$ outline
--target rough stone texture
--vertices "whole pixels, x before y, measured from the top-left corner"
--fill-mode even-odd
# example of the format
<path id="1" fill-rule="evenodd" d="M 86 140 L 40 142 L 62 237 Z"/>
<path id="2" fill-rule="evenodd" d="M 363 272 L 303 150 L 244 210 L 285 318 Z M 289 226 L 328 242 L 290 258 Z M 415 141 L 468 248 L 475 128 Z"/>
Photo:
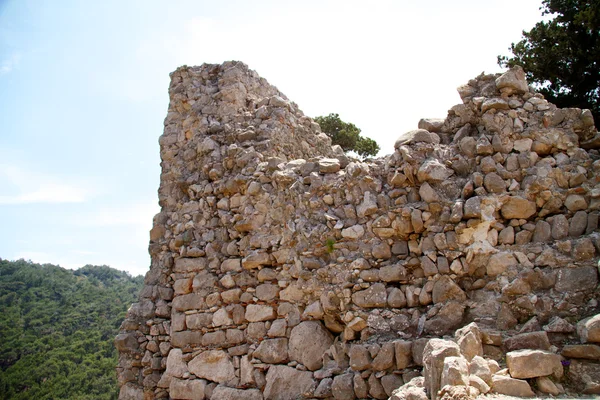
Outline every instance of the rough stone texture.
<path id="1" fill-rule="evenodd" d="M 532 378 L 554 374 L 562 377 L 562 365 L 559 355 L 540 350 L 518 350 L 507 353 L 506 361 L 511 377 L 516 378 Z"/>
<path id="2" fill-rule="evenodd" d="M 348 374 L 339 375 L 334 378 L 331 389 L 333 397 L 337 400 L 351 400 L 355 399 L 355 394 L 353 388 L 353 374 L 347 373 Z"/>
<path id="3" fill-rule="evenodd" d="M 312 377 L 312 373 L 307 371 L 300 371 L 294 368 L 281 365 L 277 365 L 270 368 L 266 376 L 266 385 L 263 392 L 265 400 L 285 400 L 297 398 L 301 396 L 305 393 L 310 393 L 315 387 L 315 383 Z"/>
<path id="4" fill-rule="evenodd" d="M 206 397 L 258 396 L 259 390 L 265 398 L 295 398 L 308 391 L 310 396 L 327 399 L 337 378 L 352 373 L 352 389 L 357 397 L 385 398 L 400 375 L 408 382 L 418 373 L 410 367 L 423 364 L 423 349 L 430 338 L 451 334 L 467 322 L 476 321 L 481 331 L 502 330 L 498 335 L 482 335 L 484 353 L 502 359 L 503 351 L 518 347 L 550 349 L 547 337 L 516 338 L 516 333 L 546 330 L 558 341 L 568 333 L 569 324 L 598 313 L 598 231 L 600 152 L 590 144 L 600 140 L 587 111 L 556 108 L 526 86 L 522 71 L 515 69 L 501 75 L 481 75 L 458 89 L 463 104 L 453 105 L 444 119 L 423 119 L 418 130 L 402 136 L 391 155 L 365 162 L 343 153 L 295 103 L 239 61 L 180 68 L 171 75 L 169 108 L 159 140 L 162 171 L 158 197 L 161 210 L 153 219 L 149 249 L 151 263 L 139 301 L 131 306 L 115 342 L 119 355 L 118 376 L 122 399 L 164 399 L 193 385 L 203 386 Z M 479 359 L 477 333 L 469 329 L 456 337 L 465 358 Z M 483 390 L 492 383 L 484 367 L 464 380 Z M 424 397 L 422 388 L 408 385 L 405 396 Z M 595 340 L 593 324 L 581 331 L 580 339 Z M 466 394 L 457 389 L 443 391 L 449 397 Z M 438 378 L 444 365 L 436 365 Z"/>
<path id="5" fill-rule="evenodd" d="M 577 331 L 582 343 L 594 342 L 595 343 L 600 343 L 600 313 L 592 317 L 588 318 L 581 321 L 577 324 Z"/>
<path id="6" fill-rule="evenodd" d="M 248 389 L 244 390 L 232 388 L 224 386 L 217 386 L 212 393 L 211 399 L 228 400 L 263 400 L 263 396 L 260 390 L 256 389 Z"/>
<path id="7" fill-rule="evenodd" d="M 188 363 L 188 367 L 190 372 L 199 377 L 220 383 L 224 383 L 232 381 L 235 377 L 235 371 L 233 363 L 227 353 L 221 350 L 210 350 L 202 353 L 197 356 Z"/>
<path id="8" fill-rule="evenodd" d="M 495 393 L 518 397 L 531 397 L 535 396 L 535 395 L 527 381 L 519 379 L 511 378 L 510 376 L 494 375 L 491 389 Z"/>
<path id="9" fill-rule="evenodd" d="M 507 351 L 511 351 L 523 349 L 528 349 L 549 350 L 551 345 L 547 333 L 544 331 L 538 331 L 534 332 L 528 332 L 516 335 L 512 337 L 506 339 L 503 344 Z"/>
<path id="10" fill-rule="evenodd" d="M 424 385 L 432 400 L 436 400 L 438 391 L 441 389 L 441 379 L 446 357 L 460 356 L 460 349 L 456 343 L 447 340 L 437 339 L 432 339 L 427 344 L 423 352 L 423 359 L 424 369 L 423 373 L 425 380 Z"/>
<path id="11" fill-rule="evenodd" d="M 290 335 L 289 346 L 289 353 L 290 359 L 297 361 L 306 366 L 309 370 L 313 371 L 322 367 L 323 363 L 322 359 L 325 351 L 329 349 L 333 342 L 332 334 L 318 321 L 305 321 L 293 328 Z"/>

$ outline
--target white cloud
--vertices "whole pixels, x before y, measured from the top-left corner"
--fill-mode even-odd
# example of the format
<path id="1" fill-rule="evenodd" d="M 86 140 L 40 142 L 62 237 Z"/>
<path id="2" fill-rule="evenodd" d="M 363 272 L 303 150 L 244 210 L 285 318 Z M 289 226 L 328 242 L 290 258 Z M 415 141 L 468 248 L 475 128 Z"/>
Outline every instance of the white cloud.
<path id="1" fill-rule="evenodd" d="M 80 203 L 85 201 L 89 193 L 84 187 L 63 182 L 58 178 L 35 172 L 25 170 L 12 165 L 0 165 L 0 204 L 4 205 L 17 204 L 58 203 Z M 10 186 L 14 188 L 13 193 L 5 193 Z"/>
<path id="2" fill-rule="evenodd" d="M 14 53 L 11 55 L 0 64 L 0 75 L 2 75 L 10 73 L 19 63 L 21 59 L 21 54 L 19 53 Z"/>

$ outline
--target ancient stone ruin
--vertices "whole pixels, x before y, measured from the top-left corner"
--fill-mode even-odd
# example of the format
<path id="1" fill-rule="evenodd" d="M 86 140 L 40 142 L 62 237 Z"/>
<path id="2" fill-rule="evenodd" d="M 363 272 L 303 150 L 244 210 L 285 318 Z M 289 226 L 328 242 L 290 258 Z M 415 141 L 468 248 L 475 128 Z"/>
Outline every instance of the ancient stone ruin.
<path id="1" fill-rule="evenodd" d="M 452 107 L 444 120 L 424 119 L 396 141 L 394 155 L 362 162 L 344 154 L 299 107 L 241 62 L 219 64 L 179 68 L 171 76 L 169 109 L 160 141 L 162 168 L 159 196 L 161 212 L 155 216 L 149 248 L 152 261 L 139 302 L 132 305 L 118 335 L 120 399 L 387 399 L 466 398 L 490 392 L 527 396 L 537 393 L 599 393 L 600 375 L 600 317 L 598 279 L 600 191 L 600 142 L 589 110 L 557 108 L 527 86 L 522 69 L 513 69 L 502 75 L 481 75 L 457 89 L 464 103 Z"/>

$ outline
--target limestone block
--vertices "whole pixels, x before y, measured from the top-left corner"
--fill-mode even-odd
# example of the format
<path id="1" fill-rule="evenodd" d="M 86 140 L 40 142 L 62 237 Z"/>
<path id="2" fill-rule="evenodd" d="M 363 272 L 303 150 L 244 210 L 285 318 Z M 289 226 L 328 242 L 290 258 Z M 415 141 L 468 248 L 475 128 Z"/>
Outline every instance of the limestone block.
<path id="1" fill-rule="evenodd" d="M 274 308 L 267 305 L 249 304 L 246 308 L 245 319 L 250 322 L 258 322 L 272 320 L 276 318 L 276 314 Z"/>
<path id="2" fill-rule="evenodd" d="M 582 343 L 600 343 L 600 314 L 595 315 L 595 316 L 581 320 L 577 325 L 577 332 Z"/>
<path id="3" fill-rule="evenodd" d="M 258 347 L 253 353 L 253 357 L 257 358 L 263 362 L 270 364 L 277 364 L 286 362 L 288 358 L 288 339 L 284 338 L 279 338 L 275 339 L 269 339 L 262 341 Z"/>
<path id="4" fill-rule="evenodd" d="M 312 371 L 316 370 L 322 367 L 323 363 L 323 355 L 333 343 L 333 337 L 330 332 L 326 329 L 320 321 L 304 321 L 293 328 L 290 335 L 289 344 L 289 355 L 290 359 L 301 363 Z"/>
<path id="5" fill-rule="evenodd" d="M 423 373 L 424 379 L 424 385 L 432 400 L 437 400 L 437 393 L 441 388 L 440 383 L 446 357 L 460 356 L 460 349 L 458 345 L 452 341 L 440 339 L 430 339 L 427 343 L 423 352 L 423 362 L 424 368 Z"/>
<path id="6" fill-rule="evenodd" d="M 211 399 L 228 400 L 263 400 L 263 395 L 259 389 L 238 389 L 225 386 L 219 385 L 212 391 Z"/>
<path id="7" fill-rule="evenodd" d="M 175 399 L 198 400 L 205 400 L 205 390 L 207 382 L 203 379 L 188 379 L 184 380 L 180 379 L 173 379 L 170 384 L 169 388 L 169 392 L 170 398 Z"/>
<path id="8" fill-rule="evenodd" d="M 442 388 L 447 385 L 456 386 L 468 386 L 469 381 L 468 364 L 467 360 L 462 356 L 450 356 L 445 358 L 440 379 L 440 387 Z"/>
<path id="9" fill-rule="evenodd" d="M 516 378 L 531 378 L 555 374 L 562 377 L 562 366 L 560 356 L 556 354 L 541 350 L 534 350 L 524 349 L 510 352 L 506 354 L 506 361 L 511 377 Z"/>
<path id="10" fill-rule="evenodd" d="M 334 376 L 333 382 L 331 387 L 331 391 L 334 399 L 339 400 L 351 400 L 355 399 L 355 394 L 353 388 L 353 380 L 354 374 L 350 373 Z"/>
<path id="11" fill-rule="evenodd" d="M 294 368 L 282 365 L 274 365 L 269 368 L 266 377 L 266 385 L 263 394 L 265 400 L 286 400 L 301 397 L 303 394 L 312 392 L 315 388 L 316 384 L 312 377 L 312 372 L 299 370 Z"/>
<path id="12" fill-rule="evenodd" d="M 534 215 L 536 211 L 536 204 L 533 202 L 518 196 L 510 196 L 502 206 L 501 211 L 502 216 L 506 219 L 527 219 Z"/>
<path id="13" fill-rule="evenodd" d="M 532 397 L 535 395 L 528 383 L 524 380 L 511 378 L 511 377 L 503 375 L 494 375 L 492 378 L 492 391 L 501 394 L 518 397 Z"/>
<path id="14" fill-rule="evenodd" d="M 434 304 L 442 303 L 449 300 L 464 301 L 466 300 L 466 295 L 462 289 L 448 276 L 444 275 L 439 278 L 434 284 L 432 294 L 432 299 Z"/>
<path id="15" fill-rule="evenodd" d="M 523 349 L 527 349 L 550 350 L 550 344 L 548 336 L 545 331 L 537 331 L 535 332 L 528 332 L 516 335 L 506 339 L 503 344 L 503 345 L 507 351 L 511 351 Z"/>
<path id="16" fill-rule="evenodd" d="M 192 359 L 188 364 L 189 371 L 198 377 L 207 379 L 214 382 L 223 383 L 229 382 L 235 379 L 235 370 L 232 362 L 228 354 L 222 350 L 209 350 L 201 353 Z"/>
<path id="17" fill-rule="evenodd" d="M 349 354 L 350 360 L 350 366 L 353 370 L 358 371 L 366 370 L 371 367 L 371 356 L 368 350 L 365 346 L 357 344 L 353 344 L 350 348 Z"/>
<path id="18" fill-rule="evenodd" d="M 353 303 L 360 307 L 366 308 L 385 307 L 387 300 L 387 294 L 385 285 L 380 283 L 373 284 L 368 289 L 356 292 L 352 295 L 352 299 Z"/>
<path id="19" fill-rule="evenodd" d="M 518 66 L 514 66 L 508 71 L 503 74 L 495 80 L 496 87 L 505 95 L 518 94 L 522 94 L 528 92 L 529 88 L 525 77 L 525 73 L 522 67 Z"/>

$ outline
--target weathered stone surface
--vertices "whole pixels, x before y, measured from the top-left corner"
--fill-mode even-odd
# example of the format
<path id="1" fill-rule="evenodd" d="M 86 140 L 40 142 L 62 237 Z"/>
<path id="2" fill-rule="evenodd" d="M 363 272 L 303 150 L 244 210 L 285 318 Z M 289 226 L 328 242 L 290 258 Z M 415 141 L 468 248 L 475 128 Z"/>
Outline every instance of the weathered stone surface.
<path id="1" fill-rule="evenodd" d="M 425 389 L 430 395 L 432 400 L 436 400 L 438 391 L 441 389 L 440 383 L 446 357 L 460 356 L 460 347 L 455 343 L 447 340 L 437 339 L 432 339 L 428 341 L 423 352 L 423 362 L 424 368 L 423 372 Z"/>
<path id="2" fill-rule="evenodd" d="M 563 338 L 574 338 L 572 324 L 597 309 L 600 191 L 597 187 L 598 146 L 584 147 L 597 140 L 590 112 L 573 109 L 559 109 L 528 89 L 520 71 L 514 69 L 503 75 L 481 75 L 458 90 L 464 102 L 451 108 L 445 120 L 421 120 L 419 128 L 399 141 L 393 154 L 377 160 L 357 160 L 343 153 L 298 106 L 240 62 L 179 68 L 171 77 L 169 109 L 159 144 L 163 169 L 159 191 L 160 212 L 154 219 L 149 250 L 152 260 L 139 301 L 130 308 L 116 342 L 119 350 L 118 376 L 124 398 L 162 399 L 188 391 L 192 381 L 206 379 L 202 396 L 209 398 L 247 397 L 294 398 L 305 394 L 312 398 L 335 398 L 333 384 L 360 398 L 387 398 L 401 378 L 409 381 L 417 372 L 410 367 L 422 365 L 426 337 L 449 335 L 469 321 L 502 331 L 517 329 L 531 335 L 500 340 L 515 333 L 486 331 L 482 340 L 472 325 L 455 332 L 457 345 L 471 364 L 468 374 L 449 362 L 445 379 L 462 385 L 443 387 L 440 396 L 460 398 L 487 392 L 500 365 L 483 361 L 480 354 L 501 360 L 504 350 L 551 348 L 544 328 L 559 350 Z M 578 382 L 578 393 L 596 391 L 592 378 Z M 402 395 L 422 398 L 424 391 L 408 384 Z M 321 335 L 303 331 L 308 322 L 324 325 Z M 307 393 L 296 386 L 296 374 L 306 381 Z M 188 364 L 221 384 L 187 370 Z M 565 354 L 581 355 L 582 349 L 564 348 Z M 581 336 L 594 337 L 593 325 Z M 285 367 L 285 378 L 278 378 L 278 367 Z M 529 394 L 529 386 L 512 382 Z M 595 376 L 592 368 L 580 374 Z M 571 357 L 572 365 L 585 360 Z"/>
<path id="3" fill-rule="evenodd" d="M 276 318 L 276 314 L 274 309 L 271 306 L 251 304 L 247 306 L 245 314 L 245 319 L 250 322 L 257 322 L 271 320 Z"/>
<path id="4" fill-rule="evenodd" d="M 437 160 L 435 159 L 427 159 L 421 166 L 418 171 L 417 176 L 420 182 L 441 182 L 449 178 L 453 174 L 452 170 L 446 167 Z"/>
<path id="5" fill-rule="evenodd" d="M 123 353 L 130 352 L 136 352 L 139 348 L 139 344 L 137 339 L 134 333 L 122 333 L 117 335 L 114 341 L 116 347 L 118 351 Z"/>
<path id="6" fill-rule="evenodd" d="M 318 321 L 305 321 L 293 328 L 290 335 L 289 344 L 289 355 L 290 359 L 300 362 L 310 370 L 313 371 L 322 367 L 323 363 L 322 359 L 325 351 L 329 349 L 333 342 L 333 338 L 330 332 Z"/>
<path id="7" fill-rule="evenodd" d="M 460 347 L 461 353 L 469 362 L 476 356 L 483 356 L 482 337 L 481 332 L 476 323 L 471 323 L 455 332 L 455 336 L 457 343 Z"/>
<path id="8" fill-rule="evenodd" d="M 539 377 L 534 381 L 536 382 L 537 390 L 538 390 L 543 393 L 552 394 L 550 395 L 556 396 L 560 394 L 561 392 L 551 379 L 547 377 Z"/>
<path id="9" fill-rule="evenodd" d="M 546 332 L 544 331 L 538 331 L 534 332 L 528 332 L 516 335 L 506 339 L 503 344 L 506 350 L 507 351 L 511 351 L 523 349 L 528 349 L 549 350 L 551 345 Z"/>
<path id="10" fill-rule="evenodd" d="M 583 196 L 575 194 L 568 195 L 565 201 L 565 206 L 569 211 L 574 212 L 587 209 L 587 202 Z"/>
<path id="11" fill-rule="evenodd" d="M 212 394 L 211 399 L 228 400 L 263 400 L 263 395 L 259 389 L 237 389 L 219 385 L 213 390 Z"/>
<path id="12" fill-rule="evenodd" d="M 503 93 L 507 95 L 518 93 L 525 93 L 529 90 L 527 82 L 525 78 L 525 72 L 521 67 L 517 66 L 512 68 L 508 71 L 503 74 L 495 80 L 496 87 Z"/>
<path id="13" fill-rule="evenodd" d="M 390 266 L 384 266 L 379 269 L 379 279 L 385 282 L 396 282 L 406 280 L 407 276 L 407 272 L 405 267 L 401 265 L 392 265 Z"/>
<path id="14" fill-rule="evenodd" d="M 276 364 L 285 362 L 288 358 L 288 340 L 285 338 L 280 338 L 276 339 L 268 339 L 261 342 L 257 349 L 253 353 L 253 357 L 260 359 L 263 362 L 271 364 Z"/>
<path id="15" fill-rule="evenodd" d="M 226 352 L 222 350 L 209 350 L 201 353 L 192 359 L 188 364 L 189 371 L 198 377 L 207 379 L 214 382 L 225 383 L 232 381 L 235 377 L 235 370 L 232 361 Z"/>
<path id="16" fill-rule="evenodd" d="M 600 343 L 600 314 L 595 315 L 595 316 L 581 320 L 577 325 L 577 332 L 582 343 Z"/>
<path id="17" fill-rule="evenodd" d="M 396 369 L 402 370 L 408 367 L 412 364 L 412 342 L 408 341 L 401 340 L 397 340 L 393 342 L 395 350 Z"/>
<path id="18" fill-rule="evenodd" d="M 355 240 L 361 238 L 364 234 L 365 233 L 364 228 L 360 225 L 354 225 L 350 227 L 342 230 L 342 237 L 346 238 L 347 239 Z"/>
<path id="19" fill-rule="evenodd" d="M 577 393 L 597 395 L 600 394 L 600 389 L 598 384 L 600 381 L 600 368 L 599 363 L 585 360 L 571 360 L 566 379 L 567 378 L 572 384 L 574 389 Z"/>
<path id="20" fill-rule="evenodd" d="M 365 346 L 359 345 L 351 345 L 349 354 L 350 360 L 350 366 L 353 370 L 357 371 L 361 371 L 370 368 L 372 360 L 370 354 L 368 350 Z"/>
<path id="21" fill-rule="evenodd" d="M 562 350 L 561 355 L 568 358 L 575 358 L 595 360 L 600 360 L 600 346 L 596 345 L 588 344 L 583 344 L 581 345 L 565 345 Z"/>
<path id="22" fill-rule="evenodd" d="M 424 377 L 413 378 L 413 379 L 404 385 L 397 389 L 393 391 L 392 395 L 389 400 L 429 400 L 425 391 L 424 382 Z"/>
<path id="23" fill-rule="evenodd" d="M 469 373 L 468 372 L 468 362 L 463 356 L 451 356 L 445 358 L 442 372 L 440 380 L 440 387 L 442 388 L 447 385 L 454 386 L 468 386 L 469 381 L 468 380 Z"/>
<path id="24" fill-rule="evenodd" d="M 502 216 L 506 219 L 527 219 L 531 217 L 536 211 L 536 206 L 534 202 L 528 200 L 521 197 L 515 196 L 510 196 L 507 200 L 502 206 L 501 211 Z"/>
<path id="25" fill-rule="evenodd" d="M 169 389 L 169 394 L 172 399 L 203 400 L 205 399 L 205 390 L 207 382 L 202 379 L 188 379 L 184 380 L 178 379 L 173 379 L 170 384 Z"/>
<path id="26" fill-rule="evenodd" d="M 381 384 L 383 387 L 385 392 L 388 397 L 392 395 L 393 391 L 400 387 L 404 384 L 403 378 L 400 375 L 392 374 L 381 377 Z"/>
<path id="27" fill-rule="evenodd" d="M 507 252 L 500 252 L 491 256 L 488 263 L 486 267 L 487 274 L 491 276 L 495 276 L 503 273 L 510 267 L 517 266 L 517 261 L 511 253 Z"/>
<path id="28" fill-rule="evenodd" d="M 403 134 L 396 140 L 394 147 L 397 149 L 401 146 L 413 143 L 424 142 L 422 143 L 438 144 L 440 143 L 440 139 L 438 135 L 425 129 L 418 129 L 416 130 L 410 131 Z"/>
<path id="29" fill-rule="evenodd" d="M 509 376 L 499 375 L 494 375 L 492 379 L 492 391 L 501 394 L 518 397 L 532 397 L 536 395 L 532 390 L 527 381 L 513 378 Z"/>
<path id="30" fill-rule="evenodd" d="M 462 289 L 448 276 L 441 276 L 434 284 L 432 294 L 432 299 L 434 304 L 442 303 L 449 300 L 464 301 L 466 300 L 466 295 Z"/>
<path id="31" fill-rule="evenodd" d="M 469 374 L 476 376 L 483 380 L 488 386 L 492 385 L 492 372 L 489 363 L 483 357 L 479 356 L 475 356 L 469 363 Z"/>
<path id="32" fill-rule="evenodd" d="M 394 353 L 395 351 L 393 342 L 387 342 L 382 345 L 377 355 L 373 360 L 371 364 L 373 370 L 378 371 L 384 371 L 389 369 L 394 366 Z"/>
<path id="33" fill-rule="evenodd" d="M 506 357 L 506 361 L 511 377 L 516 378 L 531 378 L 556 374 L 562 377 L 562 367 L 560 357 L 556 354 L 541 350 L 531 350 L 525 349 L 523 350 L 518 350 L 507 353 Z"/>
<path id="34" fill-rule="evenodd" d="M 594 267 L 578 267 L 574 268 L 561 268 L 558 274 L 555 289 L 560 292 L 583 291 L 594 289 L 598 284 L 598 269 Z"/>
<path id="35" fill-rule="evenodd" d="M 385 307 L 387 300 L 387 294 L 386 290 L 385 285 L 380 283 L 376 283 L 365 290 L 357 292 L 352 295 L 352 300 L 357 306 L 366 308 Z"/>
<path id="36" fill-rule="evenodd" d="M 333 383 L 331 389 L 333 397 L 337 400 L 351 400 L 355 399 L 355 396 L 353 388 L 353 379 L 354 375 L 351 373 L 345 373 L 347 374 L 338 375 L 333 379 Z"/>
<path id="37" fill-rule="evenodd" d="M 269 368 L 266 377 L 266 385 L 263 394 L 265 400 L 283 400 L 294 399 L 299 397 L 306 393 L 310 393 L 316 386 L 312 377 L 312 373 L 308 371 L 302 371 L 283 365 L 274 365 Z"/>

